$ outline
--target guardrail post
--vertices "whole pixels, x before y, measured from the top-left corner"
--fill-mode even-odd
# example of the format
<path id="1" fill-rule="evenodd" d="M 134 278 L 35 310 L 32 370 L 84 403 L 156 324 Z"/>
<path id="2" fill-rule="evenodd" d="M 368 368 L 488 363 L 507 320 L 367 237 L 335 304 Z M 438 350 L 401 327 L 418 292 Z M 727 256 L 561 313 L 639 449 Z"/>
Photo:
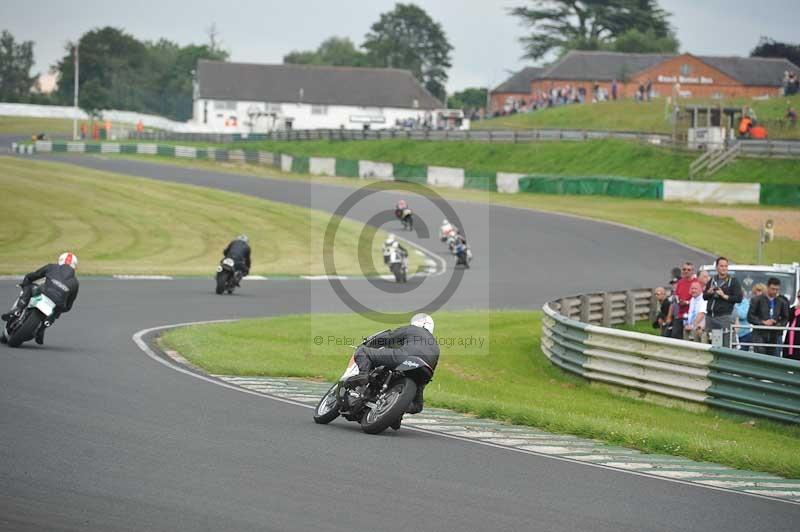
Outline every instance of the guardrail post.
<path id="1" fill-rule="evenodd" d="M 650 298 L 650 305 L 649 320 L 652 324 L 656 319 L 660 310 L 655 294 L 655 291 L 652 291 Z"/>
<path id="2" fill-rule="evenodd" d="M 580 296 L 580 310 L 579 308 L 580 316 L 580 321 L 584 323 L 589 323 L 590 317 L 590 297 L 587 293 Z"/>
<path id="3" fill-rule="evenodd" d="M 602 319 L 601 317 L 603 327 L 610 327 L 612 318 L 612 298 L 610 292 L 603 293 L 602 314 Z"/>
<path id="4" fill-rule="evenodd" d="M 625 310 L 625 325 L 635 325 L 635 295 L 633 291 L 629 290 L 625 292 L 626 299 L 625 301 L 626 305 Z"/>

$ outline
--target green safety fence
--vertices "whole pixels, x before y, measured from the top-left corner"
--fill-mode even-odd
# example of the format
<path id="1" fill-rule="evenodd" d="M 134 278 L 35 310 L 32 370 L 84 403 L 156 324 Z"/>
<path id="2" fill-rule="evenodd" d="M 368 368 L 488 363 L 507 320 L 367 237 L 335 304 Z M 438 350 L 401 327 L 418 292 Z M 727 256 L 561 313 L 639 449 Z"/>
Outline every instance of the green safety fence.
<path id="1" fill-rule="evenodd" d="M 337 176 L 348 177 L 359 177 L 359 164 L 358 160 L 342 159 L 336 157 L 335 170 Z"/>
<path id="2" fill-rule="evenodd" d="M 399 163 L 395 163 L 393 166 L 393 174 L 394 180 L 418 183 L 423 184 L 427 183 L 427 167 L 423 165 L 415 165 Z"/>
<path id="3" fill-rule="evenodd" d="M 228 161 L 229 159 L 229 154 L 227 150 L 215 149 L 214 152 L 214 160 L 219 161 Z"/>
<path id="4" fill-rule="evenodd" d="M 53 142 L 52 147 L 53 152 L 66 152 L 67 150 L 67 144 L 64 142 Z"/>
<path id="5" fill-rule="evenodd" d="M 135 144 L 121 144 L 120 147 L 120 153 L 124 153 L 133 154 L 137 153 L 137 145 Z"/>
<path id="6" fill-rule="evenodd" d="M 765 205 L 792 206 L 800 206 L 800 186 L 796 185 L 778 184 L 760 184 L 760 204 Z"/>
<path id="7" fill-rule="evenodd" d="M 175 147 L 168 145 L 157 145 L 157 154 L 163 156 L 168 156 L 175 157 Z"/>
<path id="8" fill-rule="evenodd" d="M 490 191 L 497 191 L 497 176 L 496 172 L 473 170 L 465 170 L 464 188 L 476 189 Z"/>
<path id="9" fill-rule="evenodd" d="M 295 173 L 303 174 L 307 174 L 310 172 L 309 167 L 309 157 L 305 156 L 293 156 L 292 160 L 291 171 Z"/>
<path id="10" fill-rule="evenodd" d="M 252 164 L 259 164 L 259 152 L 256 150 L 244 150 L 244 155 L 245 161 Z"/>
<path id="11" fill-rule="evenodd" d="M 100 153 L 101 151 L 101 144 L 97 143 L 87 143 L 85 146 L 85 152 L 88 153 Z"/>
<path id="12" fill-rule="evenodd" d="M 605 177 L 560 177 L 538 176 L 527 176 L 519 179 L 519 192 L 565 195 L 598 195 L 642 199 L 661 199 L 663 195 L 663 182 L 659 180 Z"/>
<path id="13" fill-rule="evenodd" d="M 196 149 L 196 158 L 199 159 L 207 159 L 208 157 L 208 150 L 200 148 Z"/>

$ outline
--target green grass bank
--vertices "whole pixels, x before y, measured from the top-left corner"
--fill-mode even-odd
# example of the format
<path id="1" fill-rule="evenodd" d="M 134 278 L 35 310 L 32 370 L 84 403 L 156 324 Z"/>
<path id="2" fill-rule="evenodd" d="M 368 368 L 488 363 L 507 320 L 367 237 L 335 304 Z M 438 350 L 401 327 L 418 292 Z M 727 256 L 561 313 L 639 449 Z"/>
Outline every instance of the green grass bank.
<path id="1" fill-rule="evenodd" d="M 800 456 L 797 452 L 800 428 L 713 410 L 690 411 L 642 401 L 621 392 L 568 375 L 550 363 L 540 350 L 541 312 L 486 312 L 441 312 L 435 315 L 437 336 L 468 338 L 484 331 L 488 334 L 488 347 L 444 347 L 435 379 L 426 389 L 426 404 L 515 423 L 540 427 L 553 432 L 574 434 L 652 452 L 676 455 L 800 478 Z M 352 348 L 333 345 L 316 346 L 312 339 L 316 335 L 359 338 L 381 327 L 364 317 L 349 315 L 298 315 L 191 327 L 169 331 L 161 338 L 164 345 L 179 352 L 193 363 L 214 374 L 258 376 L 281 376 L 336 380 L 347 365 Z"/>

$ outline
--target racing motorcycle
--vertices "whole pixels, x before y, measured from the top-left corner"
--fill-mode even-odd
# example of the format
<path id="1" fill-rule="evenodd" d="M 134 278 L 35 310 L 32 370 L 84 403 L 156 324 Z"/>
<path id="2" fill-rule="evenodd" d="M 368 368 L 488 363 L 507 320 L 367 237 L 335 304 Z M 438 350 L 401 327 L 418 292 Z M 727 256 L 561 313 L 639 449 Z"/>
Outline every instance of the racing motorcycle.
<path id="1" fill-rule="evenodd" d="M 406 208 L 401 211 L 400 218 L 404 230 L 409 230 L 409 231 L 413 230 L 413 214 L 410 208 Z"/>
<path id="2" fill-rule="evenodd" d="M 467 269 L 471 268 L 470 267 L 470 263 L 472 259 L 472 253 L 470 249 L 464 242 L 459 240 L 455 245 L 453 252 L 456 257 L 456 266 L 462 266 Z"/>
<path id="3" fill-rule="evenodd" d="M 227 257 L 222 260 L 217 268 L 216 279 L 216 294 L 220 295 L 226 292 L 231 295 L 241 279 L 241 272 L 236 271 L 234 259 Z"/>
<path id="4" fill-rule="evenodd" d="M 407 283 L 407 256 L 399 249 L 391 248 L 389 252 L 388 262 L 391 271 L 394 275 L 397 283 Z"/>
<path id="5" fill-rule="evenodd" d="M 56 303 L 42 293 L 39 285 L 34 285 L 33 291 L 27 307 L 5 323 L 0 334 L 0 343 L 6 343 L 11 347 L 18 347 L 23 343 L 34 338 L 40 327 L 49 327 L 52 323 L 56 308 Z M 19 297 L 14 306 L 19 302 Z"/>
<path id="6" fill-rule="evenodd" d="M 403 416 L 414 398 L 418 387 L 426 385 L 432 378 L 433 370 L 424 360 L 415 356 L 406 356 L 398 363 L 374 368 L 369 374 L 367 384 L 354 386 L 345 383 L 349 378 L 358 374 L 360 370 L 352 356 L 348 367 L 338 382 L 332 386 L 319 402 L 314 413 L 314 421 L 319 424 L 327 424 L 341 415 L 349 421 L 359 422 L 363 431 L 368 434 L 378 434 L 390 427 L 399 430 Z M 371 342 L 386 331 L 364 339 L 363 345 L 370 346 Z"/>

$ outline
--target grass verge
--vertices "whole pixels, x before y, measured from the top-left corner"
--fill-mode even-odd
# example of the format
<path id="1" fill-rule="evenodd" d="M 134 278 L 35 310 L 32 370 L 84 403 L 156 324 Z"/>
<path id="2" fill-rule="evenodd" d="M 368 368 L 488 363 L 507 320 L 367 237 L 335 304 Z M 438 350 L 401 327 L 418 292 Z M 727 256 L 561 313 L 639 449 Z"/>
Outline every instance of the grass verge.
<path id="1" fill-rule="evenodd" d="M 253 250 L 253 273 L 264 275 L 316 275 L 325 273 L 320 257 L 324 233 L 331 216 L 321 212 L 202 187 L 167 183 L 81 168 L 74 165 L 0 157 L 0 196 L 6 199 L 0 214 L 0 273 L 20 273 L 51 261 L 67 248 L 77 253 L 81 260 L 81 271 L 85 274 L 143 274 L 212 275 L 226 244 L 239 233 L 250 235 Z M 360 274 L 357 251 L 366 249 L 374 264 L 383 267 L 379 247 L 385 234 L 355 222 L 344 219 L 336 238 L 335 259 L 339 273 Z"/>
<path id="2" fill-rule="evenodd" d="M 770 472 L 793 478 L 800 478 L 800 455 L 797 450 L 800 428 L 713 410 L 695 412 L 644 402 L 564 373 L 549 362 L 540 350 L 541 312 L 468 312 L 442 312 L 436 315 L 438 335 L 450 337 L 470 337 L 488 321 L 490 360 L 485 349 L 444 347 L 435 379 L 426 390 L 426 404 L 520 424 L 540 427 L 553 432 L 574 434 L 652 452 L 684 456 L 694 459 L 722 463 L 736 467 Z M 220 324 L 193 326 L 169 331 L 161 338 L 164 344 L 213 374 L 279 376 L 337 379 L 346 365 L 352 349 L 333 345 L 315 346 L 312 335 L 360 338 L 375 328 L 374 323 L 363 317 L 350 315 L 297 315 Z"/>
<path id="3" fill-rule="evenodd" d="M 756 263 L 758 231 L 744 226 L 735 219 L 736 207 L 725 207 L 732 216 L 718 216 L 698 212 L 696 204 L 590 196 L 561 196 L 534 194 L 504 194 L 492 192 L 439 188 L 435 191 L 446 199 L 485 202 L 489 199 L 492 204 L 568 214 L 614 222 L 654 233 L 706 251 L 713 255 L 723 255 L 741 264 Z M 182 160 L 158 156 L 140 156 L 116 155 L 113 157 L 124 157 L 186 167 L 250 175 L 274 179 L 302 179 L 314 182 L 346 186 L 362 186 L 370 180 L 335 177 L 318 177 L 296 174 L 286 174 L 272 168 L 253 165 Z M 800 256 L 800 241 L 783 237 L 779 237 L 764 247 L 764 263 L 781 263 L 797 261 Z M 747 211 L 763 211 L 764 220 L 772 217 L 772 213 L 790 208 L 746 206 Z"/>

